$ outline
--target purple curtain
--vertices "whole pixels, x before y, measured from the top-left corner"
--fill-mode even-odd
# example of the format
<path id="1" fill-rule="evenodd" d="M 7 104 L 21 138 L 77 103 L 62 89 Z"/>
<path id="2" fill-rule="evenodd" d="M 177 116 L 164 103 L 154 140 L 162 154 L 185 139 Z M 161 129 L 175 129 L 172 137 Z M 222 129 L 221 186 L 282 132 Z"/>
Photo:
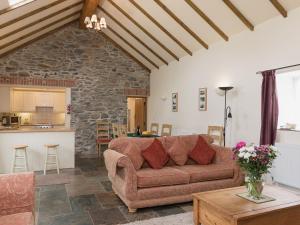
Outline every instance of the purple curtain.
<path id="1" fill-rule="evenodd" d="M 261 108 L 261 125 L 260 144 L 263 145 L 267 145 L 271 144 L 274 145 L 276 138 L 277 129 L 278 121 L 278 102 L 276 84 L 275 70 L 270 70 L 262 72 L 263 80 L 262 85 Z"/>

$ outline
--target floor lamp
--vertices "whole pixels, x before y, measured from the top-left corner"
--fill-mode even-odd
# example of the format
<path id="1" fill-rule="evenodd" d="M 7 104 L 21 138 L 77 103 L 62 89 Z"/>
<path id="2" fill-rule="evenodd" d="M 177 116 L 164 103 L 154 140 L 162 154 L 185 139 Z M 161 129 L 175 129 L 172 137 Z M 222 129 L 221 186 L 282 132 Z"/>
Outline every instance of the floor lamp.
<path id="1" fill-rule="evenodd" d="M 223 132 L 224 146 L 225 148 L 226 142 L 226 130 L 227 122 L 228 118 L 232 118 L 231 107 L 229 106 L 227 106 L 227 92 L 233 89 L 233 87 L 231 86 L 226 86 L 222 87 L 219 87 L 220 90 L 225 91 L 225 97 L 224 114 L 224 127 Z"/>

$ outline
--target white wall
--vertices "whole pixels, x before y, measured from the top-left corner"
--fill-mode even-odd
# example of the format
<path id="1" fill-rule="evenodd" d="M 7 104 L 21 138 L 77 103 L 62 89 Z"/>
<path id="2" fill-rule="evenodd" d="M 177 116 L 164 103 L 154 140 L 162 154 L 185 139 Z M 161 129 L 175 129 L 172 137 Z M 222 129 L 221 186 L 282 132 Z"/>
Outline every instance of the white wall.
<path id="1" fill-rule="evenodd" d="M 229 95 L 229 103 L 232 107 L 232 114 L 233 114 L 231 134 L 229 145 L 241 139 L 248 141 L 255 142 L 259 142 L 260 124 L 260 105 L 261 75 L 255 75 L 257 71 L 295 64 L 300 62 L 300 32 L 299 28 L 300 14 L 300 8 L 289 12 L 289 16 L 285 20 L 281 15 L 256 27 L 254 32 L 246 31 L 237 35 L 230 37 L 229 42 L 222 41 L 216 44 L 210 46 L 210 50 L 202 50 L 195 52 L 193 56 L 187 56 L 181 59 L 180 62 L 173 62 L 168 66 L 164 66 L 157 70 L 152 72 L 151 77 L 151 95 L 149 99 L 148 116 L 148 125 L 152 122 L 157 122 L 162 123 L 166 122 L 174 124 L 174 134 L 178 134 L 198 132 L 207 132 L 207 125 L 223 124 L 223 108 L 224 98 L 216 94 L 215 90 L 217 86 L 225 84 L 232 84 L 237 89 Z M 203 112 L 198 111 L 197 106 L 198 89 L 201 87 L 208 87 L 208 112 Z M 171 92 L 179 92 L 179 112 L 171 112 Z M 163 96 L 167 97 L 166 101 L 160 100 Z"/>

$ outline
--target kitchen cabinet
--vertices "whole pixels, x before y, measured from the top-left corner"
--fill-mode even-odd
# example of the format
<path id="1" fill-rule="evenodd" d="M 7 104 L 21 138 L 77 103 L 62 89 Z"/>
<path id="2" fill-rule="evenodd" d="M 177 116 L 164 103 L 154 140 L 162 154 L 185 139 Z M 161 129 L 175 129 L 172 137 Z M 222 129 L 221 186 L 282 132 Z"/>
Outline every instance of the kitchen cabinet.
<path id="1" fill-rule="evenodd" d="M 52 107 L 54 106 L 53 101 L 53 93 L 51 92 L 36 92 L 36 106 L 45 107 Z"/>
<path id="2" fill-rule="evenodd" d="M 34 92 L 23 92 L 23 106 L 22 111 L 28 112 L 32 112 L 36 110 L 36 96 Z"/>
<path id="3" fill-rule="evenodd" d="M 13 112 L 22 112 L 23 110 L 23 104 L 24 102 L 23 95 L 24 97 L 23 92 L 19 91 L 14 91 L 12 97 L 13 98 L 12 109 Z"/>
<path id="4" fill-rule="evenodd" d="M 53 100 L 54 112 L 65 112 L 66 108 L 65 97 L 65 93 L 60 93 L 56 92 L 58 93 L 53 93 Z"/>
<path id="5" fill-rule="evenodd" d="M 10 98 L 11 100 L 10 92 L 10 88 L 8 87 L 0 87 L 0 112 L 10 112 Z"/>

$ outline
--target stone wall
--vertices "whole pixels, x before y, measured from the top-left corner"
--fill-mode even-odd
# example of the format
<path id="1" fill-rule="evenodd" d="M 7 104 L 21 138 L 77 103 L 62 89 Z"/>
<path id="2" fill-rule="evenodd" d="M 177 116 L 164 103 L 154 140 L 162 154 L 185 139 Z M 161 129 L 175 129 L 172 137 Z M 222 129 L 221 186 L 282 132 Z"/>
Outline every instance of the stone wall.
<path id="1" fill-rule="evenodd" d="M 149 72 L 138 64 L 125 53 L 100 34 L 98 34 L 84 30 L 80 30 L 76 22 L 32 44 L 18 50 L 4 57 L 0 58 L 0 76 L 11 76 L 33 78 L 62 79 L 76 79 L 76 85 L 71 90 L 72 98 L 72 107 L 71 126 L 75 128 L 76 132 L 76 153 L 82 152 L 84 154 L 95 153 L 95 123 L 97 119 L 107 119 L 113 122 L 126 123 L 127 117 L 127 109 L 126 90 L 134 88 L 138 90 L 144 89 L 149 90 Z"/>

